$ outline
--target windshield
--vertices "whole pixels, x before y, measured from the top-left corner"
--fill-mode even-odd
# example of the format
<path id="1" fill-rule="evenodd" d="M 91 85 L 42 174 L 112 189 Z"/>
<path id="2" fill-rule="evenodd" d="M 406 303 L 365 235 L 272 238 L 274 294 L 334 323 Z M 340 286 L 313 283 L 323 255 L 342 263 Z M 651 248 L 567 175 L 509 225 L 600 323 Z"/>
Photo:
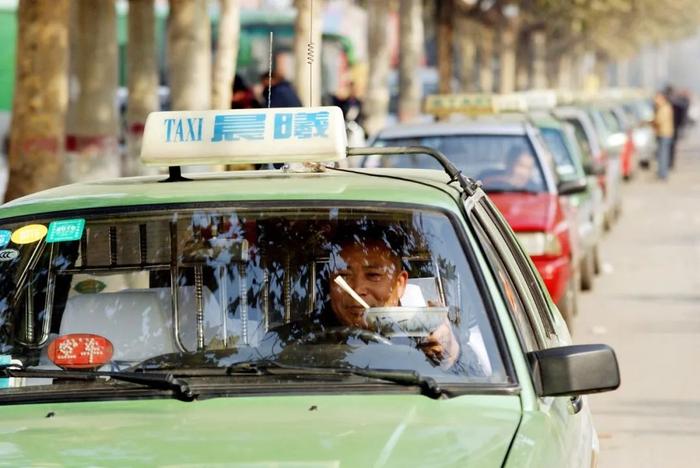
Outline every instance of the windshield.
<path id="1" fill-rule="evenodd" d="M 438 135 L 433 136 L 379 139 L 375 142 L 375 146 L 426 146 L 436 149 L 446 155 L 465 175 L 481 180 L 486 191 L 518 191 L 547 192 L 543 174 L 530 141 L 525 135 Z M 435 159 L 424 155 L 383 157 L 377 160 L 385 167 L 402 167 L 440 169 Z M 370 157 L 367 164 L 372 165 L 373 161 Z"/>
<path id="2" fill-rule="evenodd" d="M 549 127 L 543 127 L 540 131 L 548 147 L 553 155 L 557 173 L 560 179 L 565 180 L 577 180 L 580 176 L 577 171 L 577 167 L 572 154 L 564 138 L 563 130 Z"/>
<path id="3" fill-rule="evenodd" d="M 224 368 L 241 361 L 276 361 L 288 366 L 365 368 L 413 370 L 443 381 L 462 383 L 506 382 L 504 367 L 476 281 L 450 217 L 440 212 L 418 209 L 388 208 L 384 205 L 375 209 L 347 207 L 245 208 L 204 208 L 87 214 L 59 220 L 49 218 L 3 225 L 0 237 L 6 243 L 0 254 L 0 346 L 3 357 L 25 368 L 56 369 L 62 355 L 90 352 L 87 339 L 105 340 L 111 344 L 112 356 L 89 367 L 100 370 Z M 32 379 L 15 379 L 10 386 L 33 385 Z"/>

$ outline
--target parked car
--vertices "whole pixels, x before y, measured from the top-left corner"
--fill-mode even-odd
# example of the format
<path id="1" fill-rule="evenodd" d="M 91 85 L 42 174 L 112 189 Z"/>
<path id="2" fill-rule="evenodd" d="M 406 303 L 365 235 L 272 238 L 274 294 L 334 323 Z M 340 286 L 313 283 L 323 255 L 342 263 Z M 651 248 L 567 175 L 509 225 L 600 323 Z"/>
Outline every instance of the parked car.
<path id="1" fill-rule="evenodd" d="M 554 162 L 538 130 L 525 115 L 503 115 L 482 117 L 447 123 L 400 125 L 382 130 L 374 141 L 374 146 L 427 146 L 441 151 L 464 173 L 481 181 L 485 190 L 507 219 L 526 251 L 530 254 L 548 289 L 570 326 L 577 311 L 579 277 L 578 264 L 572 245 L 573 218 L 569 218 L 560 196 L 585 190 L 576 182 L 560 181 L 555 170 Z M 420 155 L 407 158 L 397 157 L 380 159 L 382 166 L 399 167 L 434 168 L 435 162 Z M 511 176 L 519 180 L 511 182 Z M 513 170 L 516 166 L 522 169 Z"/>
<path id="2" fill-rule="evenodd" d="M 566 207 L 573 212 L 569 215 L 576 220 L 574 250 L 580 266 L 581 289 L 586 290 L 592 290 L 596 267 L 599 263 L 598 252 L 598 245 L 602 232 L 602 223 L 604 216 L 604 208 L 602 191 L 596 178 L 589 179 L 584 171 L 583 162 L 583 157 L 575 137 L 573 126 L 557 119 L 550 114 L 541 111 L 531 113 L 531 118 L 540 131 L 546 143 L 554 157 L 555 167 L 560 180 L 572 183 L 578 182 L 587 188 L 583 191 L 565 196 Z"/>
<path id="3" fill-rule="evenodd" d="M 169 168 L 170 174 L 81 183 L 37 193 L 0 206 L 0 259 L 2 323 L 0 330 L 0 406 L 6 447 L 2 461 L 11 466 L 82 465 L 464 466 L 485 467 L 590 467 L 597 460 L 598 442 L 585 394 L 618 388 L 619 372 L 614 350 L 604 345 L 572 345 L 567 326 L 511 228 L 478 183 L 464 176 L 444 155 L 430 148 L 348 148 L 340 108 L 317 108 L 162 112 L 148 116 L 141 159 L 147 164 Z M 421 153 L 437 162 L 439 170 L 383 169 L 346 169 L 322 164 L 373 153 L 392 158 Z M 282 169 L 182 175 L 181 165 L 291 163 Z M 547 178 L 544 191 L 531 194 L 533 207 L 558 199 Z M 541 233 L 547 248 L 566 241 Z"/>
<path id="4" fill-rule="evenodd" d="M 619 157 L 612 158 L 602 142 L 603 138 L 599 134 L 589 114 L 582 108 L 572 105 L 562 105 L 553 110 L 555 116 L 573 125 L 579 143 L 583 145 L 585 153 L 591 153 L 590 164 L 584 164 L 584 169 L 587 174 L 596 176 L 604 195 L 605 207 L 604 229 L 610 229 L 621 209 L 621 182 Z"/>

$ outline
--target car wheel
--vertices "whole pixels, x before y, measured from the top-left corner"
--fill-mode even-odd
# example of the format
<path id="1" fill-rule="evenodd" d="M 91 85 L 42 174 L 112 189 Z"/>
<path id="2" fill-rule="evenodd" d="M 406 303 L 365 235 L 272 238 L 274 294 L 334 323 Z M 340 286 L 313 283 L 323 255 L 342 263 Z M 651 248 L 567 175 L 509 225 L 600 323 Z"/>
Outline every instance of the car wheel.
<path id="1" fill-rule="evenodd" d="M 593 284 L 595 273 L 595 269 L 594 248 L 590 251 L 581 262 L 581 280 L 580 284 L 583 291 L 588 291 L 593 288 Z"/>

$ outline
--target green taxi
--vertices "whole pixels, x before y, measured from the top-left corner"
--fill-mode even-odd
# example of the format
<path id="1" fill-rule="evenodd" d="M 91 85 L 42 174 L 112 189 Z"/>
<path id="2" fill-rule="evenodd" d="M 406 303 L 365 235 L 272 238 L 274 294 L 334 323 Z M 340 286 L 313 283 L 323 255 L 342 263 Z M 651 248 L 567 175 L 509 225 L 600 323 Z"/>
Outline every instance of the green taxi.
<path id="1" fill-rule="evenodd" d="M 589 467 L 595 465 L 598 445 L 585 394 L 618 388 L 619 374 L 614 352 L 606 345 L 572 345 L 567 327 L 510 228 L 476 182 L 458 172 L 443 155 L 428 148 L 346 149 L 344 123 L 338 107 L 261 110 L 151 113 L 145 129 L 143 163 L 170 167 L 169 175 L 81 183 L 40 192 L 0 207 L 0 408 L 3 435 L 1 464 L 12 466 L 178 466 L 315 467 L 360 466 Z M 445 171 L 342 168 L 345 159 L 356 155 L 425 153 L 435 158 Z M 181 165 L 286 162 L 281 169 L 183 175 Z"/>

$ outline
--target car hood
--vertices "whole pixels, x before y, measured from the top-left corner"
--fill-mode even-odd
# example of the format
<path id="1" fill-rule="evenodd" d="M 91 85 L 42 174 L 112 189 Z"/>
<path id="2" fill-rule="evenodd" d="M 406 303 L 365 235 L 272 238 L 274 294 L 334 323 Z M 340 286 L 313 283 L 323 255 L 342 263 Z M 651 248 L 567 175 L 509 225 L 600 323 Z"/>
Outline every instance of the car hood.
<path id="1" fill-rule="evenodd" d="M 558 200 L 557 195 L 548 193 L 527 194 L 517 193 L 494 193 L 488 195 L 496 205 L 514 231 L 551 231 L 554 225 L 556 219 L 558 204 Z"/>
<path id="2" fill-rule="evenodd" d="M 6 406 L 0 409 L 2 419 L 0 457 L 11 466 L 46 465 L 167 465 L 188 466 L 214 465 L 257 467 L 344 466 L 501 466 L 520 420 L 519 396 L 463 396 L 440 401 L 414 395 L 389 396 L 384 395 L 306 396 L 216 398 L 187 403 L 174 400 L 139 400 Z"/>

